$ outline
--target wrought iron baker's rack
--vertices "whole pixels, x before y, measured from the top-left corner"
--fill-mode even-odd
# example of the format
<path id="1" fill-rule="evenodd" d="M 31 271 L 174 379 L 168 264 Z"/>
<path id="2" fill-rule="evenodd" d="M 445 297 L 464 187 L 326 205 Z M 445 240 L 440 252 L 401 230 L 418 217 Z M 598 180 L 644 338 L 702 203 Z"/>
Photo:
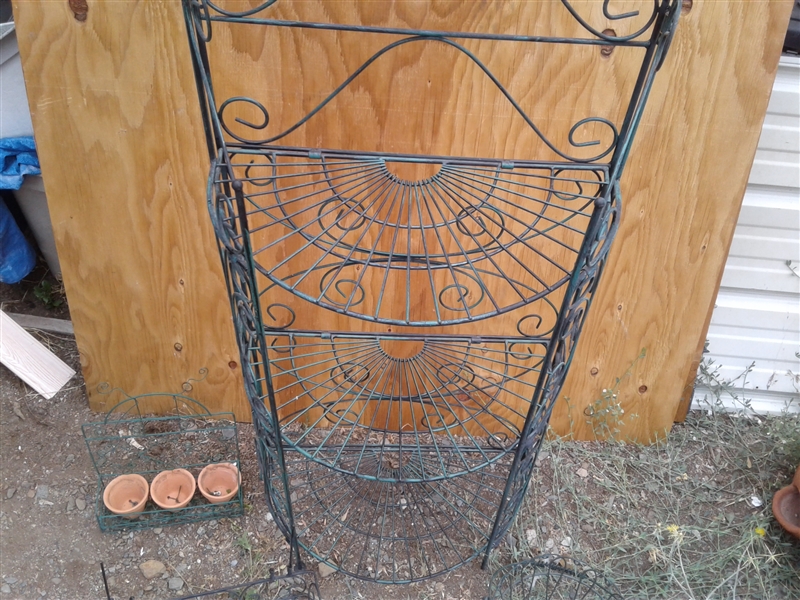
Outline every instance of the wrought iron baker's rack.
<path id="1" fill-rule="evenodd" d="M 606 22 L 634 23 L 624 35 L 593 26 L 571 0 L 554 1 L 554 10 L 566 10 L 582 34 L 570 37 L 494 32 L 446 31 L 291 20 L 275 9 L 285 1 L 220 2 L 184 0 L 184 11 L 211 163 L 208 202 L 226 277 L 267 500 L 278 526 L 290 544 L 292 568 L 302 568 L 301 549 L 353 577 L 389 583 L 417 581 L 450 570 L 495 548 L 504 537 L 522 503 L 536 457 L 618 225 L 620 210 L 619 181 L 656 72 L 670 44 L 680 11 L 680 0 L 641 1 L 642 11 L 616 12 L 606 0 L 601 7 Z M 281 145 L 283 140 L 315 118 L 376 61 L 408 44 L 436 44 L 456 53 L 485 75 L 539 140 L 550 159 L 541 161 L 400 154 Z M 268 36 L 284 28 L 377 36 L 387 41 L 297 122 L 279 132 L 271 127 L 268 108 L 256 97 L 237 95 L 219 100 L 209 50 L 216 28 L 236 26 L 235 35 Z M 500 44 L 590 46 L 606 53 L 617 48 L 639 49 L 643 57 L 621 123 L 604 117 L 584 117 L 568 131 L 569 152 L 549 139 L 469 43 L 475 40 Z M 432 176 L 411 182 L 393 173 L 388 163 L 429 164 L 438 169 Z M 354 325 L 329 331 L 297 314 L 312 306 Z M 514 315 L 515 332 L 486 333 L 501 315 Z M 606 129 L 606 143 L 580 140 L 582 128 Z"/>

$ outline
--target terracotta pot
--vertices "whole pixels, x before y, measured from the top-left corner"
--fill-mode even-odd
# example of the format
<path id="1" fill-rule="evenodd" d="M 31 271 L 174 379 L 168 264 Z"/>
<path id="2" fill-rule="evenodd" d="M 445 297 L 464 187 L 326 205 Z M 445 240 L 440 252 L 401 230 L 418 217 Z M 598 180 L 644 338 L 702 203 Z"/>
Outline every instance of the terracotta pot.
<path id="1" fill-rule="evenodd" d="M 103 502 L 107 509 L 115 514 L 125 516 L 132 519 L 137 518 L 144 508 L 148 497 L 149 488 L 147 480 L 139 474 L 127 474 L 116 477 L 108 483 L 103 493 Z"/>
<path id="2" fill-rule="evenodd" d="M 185 507 L 193 497 L 196 489 L 195 477 L 187 469 L 176 469 L 159 473 L 153 480 L 150 486 L 150 495 L 154 502 L 161 508 L 173 511 Z"/>
<path id="3" fill-rule="evenodd" d="M 784 529 L 796 537 L 800 539 L 800 465 L 794 476 L 792 484 L 781 489 L 774 495 L 772 503 L 773 514 Z"/>
<path id="4" fill-rule="evenodd" d="M 198 486 L 201 493 L 209 502 L 215 504 L 229 501 L 237 494 L 241 480 L 241 475 L 236 465 L 232 463 L 219 463 L 207 465 L 201 472 L 198 477 Z"/>

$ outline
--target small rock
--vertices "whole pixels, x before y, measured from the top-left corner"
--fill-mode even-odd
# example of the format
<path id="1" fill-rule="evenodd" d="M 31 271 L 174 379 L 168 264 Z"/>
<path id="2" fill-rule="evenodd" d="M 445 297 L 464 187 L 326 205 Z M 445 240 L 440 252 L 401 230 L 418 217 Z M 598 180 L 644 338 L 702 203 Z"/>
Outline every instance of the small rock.
<path id="1" fill-rule="evenodd" d="M 589 474 L 587 469 L 582 467 L 576 471 L 576 473 L 579 477 L 584 478 L 588 477 Z"/>
<path id="2" fill-rule="evenodd" d="M 36 493 L 34 490 L 31 490 L 27 492 L 27 497 L 30 498 L 34 498 L 34 497 Z"/>
<path id="3" fill-rule="evenodd" d="M 41 499 L 38 500 L 40 506 L 52 506 L 55 504 L 52 502 L 47 500 Z"/>
<path id="4" fill-rule="evenodd" d="M 153 534 L 159 535 L 161 534 L 163 530 L 161 527 L 156 527 L 158 528 L 154 528 L 153 532 L 155 533 Z"/>
<path id="5" fill-rule="evenodd" d="M 198 528 L 197 533 L 198 536 L 201 536 L 205 534 L 205 528 L 201 526 L 201 527 Z"/>
<path id="6" fill-rule="evenodd" d="M 580 529 L 585 532 L 590 532 L 594 531 L 594 527 L 589 523 L 583 523 L 580 525 Z"/>
<path id="7" fill-rule="evenodd" d="M 238 560 L 233 560 L 230 562 L 230 566 L 233 568 L 237 566 L 238 564 Z"/>
<path id="8" fill-rule="evenodd" d="M 222 430 L 222 435 L 223 439 L 231 439 L 233 438 L 235 434 L 235 430 L 232 428 L 227 428 Z"/>
<path id="9" fill-rule="evenodd" d="M 266 521 L 268 522 L 272 522 L 273 520 L 273 516 L 272 514 L 268 512 L 266 516 Z"/>
<path id="10" fill-rule="evenodd" d="M 12 488 L 14 487 L 8 489 L 6 495 L 7 499 L 11 499 L 14 495 L 16 491 L 16 488 Z"/>
<path id="11" fill-rule="evenodd" d="M 6 576 L 5 578 L 4 576 L 4 581 L 8 584 L 12 585 L 18 582 L 18 578 L 17 578 L 13 576 Z"/>
<path id="12" fill-rule="evenodd" d="M 49 489 L 47 485 L 38 485 L 35 492 L 35 497 L 38 499 L 47 499 L 48 497 Z"/>
<path id="13" fill-rule="evenodd" d="M 153 590 L 155 588 L 151 585 L 148 585 L 143 588 L 145 592 L 149 592 Z"/>
<path id="14" fill-rule="evenodd" d="M 53 579 L 52 577 L 52 582 L 57 585 L 61 583 L 61 579 L 58 577 L 54 577 Z"/>
<path id="15" fill-rule="evenodd" d="M 534 546 L 537 536 L 537 534 L 535 530 L 531 529 L 525 531 L 525 533 L 527 542 L 530 546 Z"/>
<path id="16" fill-rule="evenodd" d="M 152 579 L 165 573 L 166 569 L 165 565 L 159 561 L 151 559 L 139 565 L 139 568 L 146 579 Z"/>
<path id="17" fill-rule="evenodd" d="M 561 541 L 561 546 L 569 548 L 572 544 L 572 538 L 568 536 Z"/>
<path id="18" fill-rule="evenodd" d="M 173 577 L 168 579 L 168 587 L 170 590 L 177 591 L 181 590 L 184 584 L 184 582 L 181 578 Z"/>
<path id="19" fill-rule="evenodd" d="M 70 497 L 67 503 L 66 510 L 68 512 L 74 510 L 76 506 L 76 502 L 74 498 Z"/>
<path id="20" fill-rule="evenodd" d="M 68 455 L 66 458 L 66 463 L 69 464 L 75 461 L 75 455 L 73 454 L 68 454 Z"/>
<path id="21" fill-rule="evenodd" d="M 336 572 L 335 568 L 325 563 L 319 563 L 318 568 L 319 573 L 322 578 L 326 578 Z"/>
<path id="22" fill-rule="evenodd" d="M 545 548 L 548 549 L 550 549 L 554 547 L 555 543 L 553 539 L 552 538 L 548 538 L 545 544 Z"/>
<path id="23" fill-rule="evenodd" d="M 0 586 L 0 592 L 4 593 L 5 594 L 9 594 L 11 593 L 11 589 L 9 585 L 7 584 L 2 584 L 4 585 Z"/>
<path id="24" fill-rule="evenodd" d="M 81 511 L 85 510 L 86 506 L 86 503 L 84 499 L 79 497 L 75 499 L 75 503 L 78 510 Z"/>

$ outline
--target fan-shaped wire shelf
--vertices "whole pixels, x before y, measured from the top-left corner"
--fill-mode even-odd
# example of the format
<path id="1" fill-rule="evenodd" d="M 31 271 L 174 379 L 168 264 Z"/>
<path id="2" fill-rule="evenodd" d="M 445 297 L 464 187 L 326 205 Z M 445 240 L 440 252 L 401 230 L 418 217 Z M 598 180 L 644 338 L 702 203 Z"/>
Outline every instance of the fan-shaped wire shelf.
<path id="1" fill-rule="evenodd" d="M 497 505 L 500 501 L 511 460 L 505 460 L 482 470 L 459 477 L 424 483 L 409 483 L 371 480 L 335 471 L 289 451 L 285 456 L 298 542 L 314 557 L 357 578 L 386 583 L 419 580 L 453 569 L 483 552 L 489 541 Z"/>
<path id="2" fill-rule="evenodd" d="M 478 470 L 502 457 L 514 447 L 538 378 L 546 345 L 527 340 L 485 341 L 447 337 L 367 336 L 288 333 L 269 336 L 268 343 L 273 387 L 284 441 L 310 459 L 337 470 L 386 481 L 430 481 Z M 411 459 L 413 467 L 398 468 Z"/>
<path id="3" fill-rule="evenodd" d="M 214 170 L 213 183 L 218 199 L 231 195 L 232 179 L 242 183 L 252 255 L 257 271 L 266 278 L 261 294 L 273 284 L 303 299 L 342 314 L 380 323 L 418 326 L 447 325 L 470 322 L 509 312 L 563 288 L 571 274 L 596 203 L 606 188 L 608 172 L 606 166 L 369 155 L 288 149 L 234 154 L 229 165 Z M 402 180 L 387 165 L 407 162 L 428 164 L 437 169 L 434 175 L 419 181 Z M 218 214 L 219 226 L 231 229 L 232 214 Z"/>

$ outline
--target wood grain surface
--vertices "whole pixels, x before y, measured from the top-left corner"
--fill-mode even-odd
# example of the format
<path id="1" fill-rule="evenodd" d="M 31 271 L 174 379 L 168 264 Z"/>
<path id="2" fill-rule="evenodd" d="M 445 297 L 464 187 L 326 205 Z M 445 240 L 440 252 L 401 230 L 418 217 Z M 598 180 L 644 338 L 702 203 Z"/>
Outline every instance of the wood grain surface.
<path id="1" fill-rule="evenodd" d="M 204 201 L 207 160 L 180 6 L 177 2 L 90 2 L 84 20 L 77 20 L 66 2 L 15 2 L 18 35 L 39 152 L 73 320 L 92 406 L 102 410 L 106 399 L 93 391 L 104 380 L 131 394 L 178 389 L 205 366 L 210 375 L 195 387 L 195 396 L 214 410 L 233 410 L 240 419 L 250 419 L 241 387 L 227 297 Z M 658 77 L 622 182 L 623 221 L 563 394 L 552 421 L 555 431 L 590 438 L 611 425 L 627 438 L 649 441 L 668 430 L 697 361 L 747 179 L 792 2 L 739 3 L 696 1 L 682 19 L 669 57 Z M 441 43 L 412 43 L 380 58 L 329 104 L 281 143 L 314 147 L 485 157 L 553 159 L 557 156 L 530 132 L 491 82 L 465 55 Z M 269 34 L 250 25 L 217 26 L 209 49 L 219 99 L 240 94 L 259 98 L 270 112 L 269 131 L 282 131 L 314 107 L 387 41 L 353 33 L 285 29 Z M 557 148 L 569 149 L 568 132 L 582 117 L 601 116 L 618 121 L 633 85 L 641 50 L 618 48 L 606 57 L 595 47 L 527 46 L 470 41 L 465 43 L 509 89 Z M 452 30 L 577 34 L 576 24 L 559 2 L 281 2 L 273 7 L 282 18 Z M 297 315 L 315 329 L 382 330 L 306 305 Z M 603 389 L 615 389 L 626 414 L 610 423 L 602 408 Z M 578 3 L 588 19 L 602 28 L 622 24 L 605 22 L 599 3 Z M 411 180 L 430 175 L 422 166 L 397 165 L 398 176 Z M 485 322 L 492 332 L 509 331 L 520 315 Z M 578 142 L 609 135 L 597 125 L 578 129 Z M 257 122 L 258 114 L 232 105 L 230 114 Z M 594 417 L 585 410 L 599 400 Z"/>

